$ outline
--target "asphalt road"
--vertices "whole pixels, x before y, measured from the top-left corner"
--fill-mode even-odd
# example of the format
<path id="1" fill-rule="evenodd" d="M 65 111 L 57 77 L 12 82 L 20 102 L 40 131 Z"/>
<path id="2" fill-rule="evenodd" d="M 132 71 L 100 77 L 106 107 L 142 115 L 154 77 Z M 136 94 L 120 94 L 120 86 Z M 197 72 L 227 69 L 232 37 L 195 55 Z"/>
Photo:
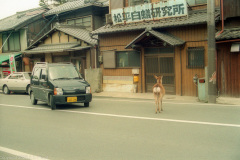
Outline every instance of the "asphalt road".
<path id="1" fill-rule="evenodd" d="M 57 110 L 53 111 L 44 103 L 39 102 L 36 106 L 31 105 L 29 95 L 19 94 L 6 95 L 0 94 L 0 159 L 33 159 L 80 160 L 96 160 L 100 159 L 107 160 L 145 159 L 178 160 L 240 160 L 240 106 L 222 105 L 213 105 L 198 103 L 180 103 L 172 101 L 168 101 L 164 102 L 164 111 L 160 114 L 155 114 L 154 102 L 150 100 L 107 98 L 102 98 L 94 97 L 89 107 L 83 107 L 83 104 L 64 106 L 60 106 Z"/>

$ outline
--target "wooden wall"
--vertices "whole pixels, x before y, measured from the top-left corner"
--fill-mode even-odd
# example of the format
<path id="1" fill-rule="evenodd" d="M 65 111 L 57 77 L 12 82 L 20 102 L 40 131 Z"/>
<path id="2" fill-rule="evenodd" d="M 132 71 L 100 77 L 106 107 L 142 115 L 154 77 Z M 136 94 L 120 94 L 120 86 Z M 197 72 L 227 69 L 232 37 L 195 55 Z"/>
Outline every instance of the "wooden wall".
<path id="1" fill-rule="evenodd" d="M 232 53 L 230 52 L 232 43 L 221 43 L 217 44 L 217 53 L 218 51 L 217 58 L 217 82 L 218 90 L 221 96 L 240 97 L 240 52 L 236 52 Z"/>
<path id="2" fill-rule="evenodd" d="M 191 69 L 187 68 L 187 47 L 205 47 L 205 66 L 207 66 L 207 25 L 200 25 L 198 26 L 188 26 L 184 27 L 172 28 L 165 31 L 187 42 L 184 46 L 175 47 L 175 71 L 176 79 L 175 77 L 176 91 L 176 95 L 191 96 L 197 96 L 196 91 L 196 87 L 193 82 L 193 78 L 196 73 L 200 78 L 205 76 L 205 68 L 199 69 Z M 100 35 L 100 51 L 108 50 L 112 50 L 114 49 L 119 51 L 124 50 L 125 46 L 128 44 L 140 34 L 144 31 L 137 31 L 139 32 L 133 31 L 135 32 L 129 32 L 121 33 L 106 35 Z M 103 69 L 103 76 L 132 76 L 132 69 Z M 143 74 L 140 74 L 140 80 L 138 84 L 138 88 L 142 88 L 142 91 L 144 91 L 144 82 L 145 84 L 144 77 L 144 66 L 142 64 Z M 143 50 L 141 53 L 143 54 Z M 142 55 L 142 59 L 144 58 Z M 164 30 L 159 30 L 162 31 Z M 140 72 L 141 73 L 141 69 Z"/>
<path id="3" fill-rule="evenodd" d="M 103 53 L 103 51 L 110 50 L 124 51 L 127 44 L 128 44 L 134 39 L 141 33 L 144 31 L 140 31 L 138 32 L 134 32 L 128 33 L 130 32 L 121 33 L 106 35 L 100 35 L 100 55 L 104 54 Z M 99 66 L 103 69 L 103 76 L 133 76 L 132 73 L 132 68 L 120 69 L 105 69 L 104 70 L 103 65 Z M 141 68 L 139 71 L 139 77 L 138 88 L 141 93 L 142 89 L 142 79 Z"/>

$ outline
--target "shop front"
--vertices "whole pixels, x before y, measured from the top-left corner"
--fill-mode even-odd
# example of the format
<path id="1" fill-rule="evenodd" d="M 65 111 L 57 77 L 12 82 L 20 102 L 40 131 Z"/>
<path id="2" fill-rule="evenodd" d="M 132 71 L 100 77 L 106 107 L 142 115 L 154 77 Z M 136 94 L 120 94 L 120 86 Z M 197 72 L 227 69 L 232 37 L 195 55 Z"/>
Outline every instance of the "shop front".
<path id="1" fill-rule="evenodd" d="M 13 59 L 15 62 L 16 72 L 20 72 L 23 71 L 22 68 L 22 53 L 1 53 L 0 56 L 0 79 L 7 77 L 10 73 L 11 74 L 10 64 L 10 60 L 11 56 L 15 58 Z"/>

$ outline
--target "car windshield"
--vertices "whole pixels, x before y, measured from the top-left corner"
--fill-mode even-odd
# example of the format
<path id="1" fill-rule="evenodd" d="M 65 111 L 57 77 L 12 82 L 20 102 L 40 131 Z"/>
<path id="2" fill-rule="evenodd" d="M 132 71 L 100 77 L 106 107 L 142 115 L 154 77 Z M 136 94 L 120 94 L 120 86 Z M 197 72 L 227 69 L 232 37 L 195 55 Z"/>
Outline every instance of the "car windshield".
<path id="1" fill-rule="evenodd" d="M 27 79 L 30 79 L 31 75 L 31 73 L 24 73 L 24 77 Z"/>
<path id="2" fill-rule="evenodd" d="M 56 66 L 58 67 L 54 66 L 56 67 L 49 67 L 49 78 L 52 80 L 68 79 L 82 79 L 81 75 L 78 72 L 75 67 L 71 66 Z"/>

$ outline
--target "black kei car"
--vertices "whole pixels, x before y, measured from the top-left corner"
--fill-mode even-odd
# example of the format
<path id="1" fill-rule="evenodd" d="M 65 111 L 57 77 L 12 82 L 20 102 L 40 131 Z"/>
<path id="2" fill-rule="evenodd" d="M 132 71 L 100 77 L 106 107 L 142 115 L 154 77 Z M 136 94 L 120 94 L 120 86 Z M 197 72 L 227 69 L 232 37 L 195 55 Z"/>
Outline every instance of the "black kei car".
<path id="1" fill-rule="evenodd" d="M 31 102 L 34 106 L 39 101 L 47 102 L 53 111 L 56 109 L 56 105 L 62 104 L 77 103 L 84 103 L 84 107 L 89 107 L 89 103 L 91 102 L 92 98 L 91 90 L 89 83 L 84 80 L 81 75 L 73 64 L 69 63 L 52 63 L 40 62 L 35 64 L 32 73 L 30 85 L 31 87 L 30 96 Z"/>

